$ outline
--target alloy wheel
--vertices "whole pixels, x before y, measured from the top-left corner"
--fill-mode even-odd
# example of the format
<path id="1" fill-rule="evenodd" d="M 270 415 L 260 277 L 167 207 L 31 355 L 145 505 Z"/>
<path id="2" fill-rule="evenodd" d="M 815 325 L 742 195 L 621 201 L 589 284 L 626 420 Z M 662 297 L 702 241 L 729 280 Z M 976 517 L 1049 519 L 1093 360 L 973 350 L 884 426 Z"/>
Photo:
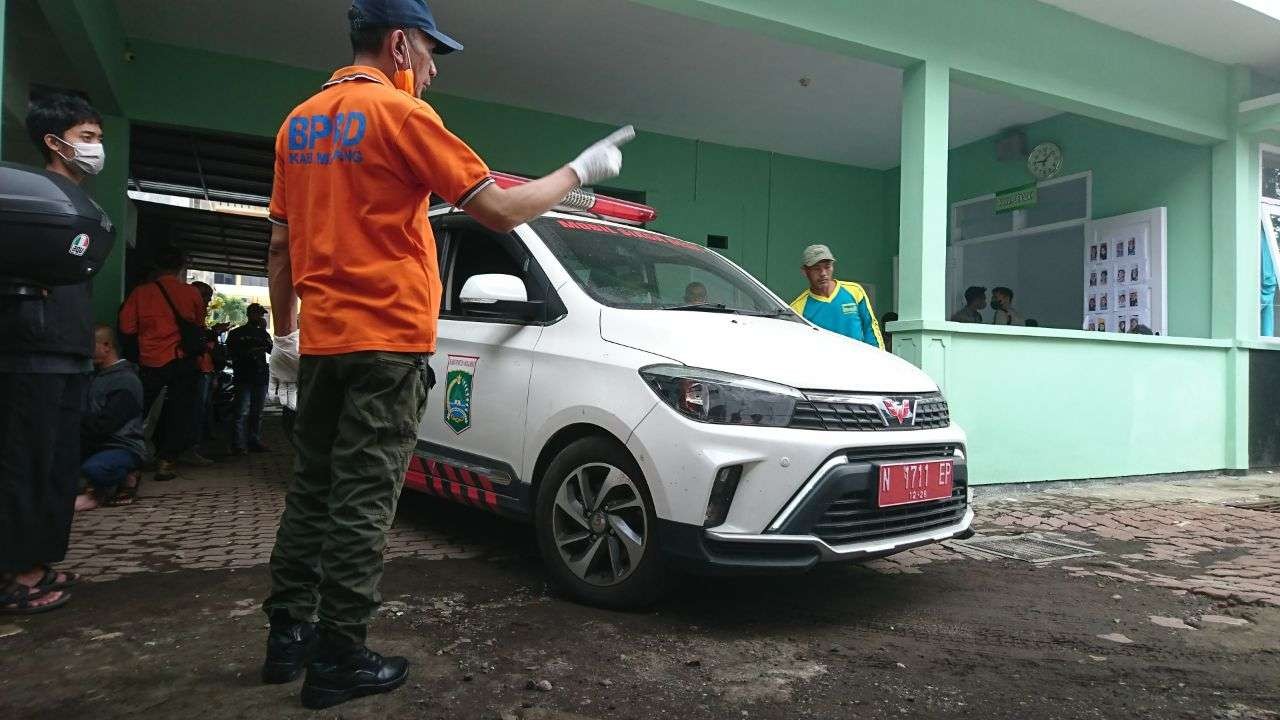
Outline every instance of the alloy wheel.
<path id="1" fill-rule="evenodd" d="M 556 494 L 551 526 L 554 541 L 564 563 L 579 579 L 596 586 L 611 586 L 622 582 L 638 567 L 646 548 L 649 532 L 643 499 L 634 481 L 622 470 L 605 462 L 582 465 L 562 480 Z"/>

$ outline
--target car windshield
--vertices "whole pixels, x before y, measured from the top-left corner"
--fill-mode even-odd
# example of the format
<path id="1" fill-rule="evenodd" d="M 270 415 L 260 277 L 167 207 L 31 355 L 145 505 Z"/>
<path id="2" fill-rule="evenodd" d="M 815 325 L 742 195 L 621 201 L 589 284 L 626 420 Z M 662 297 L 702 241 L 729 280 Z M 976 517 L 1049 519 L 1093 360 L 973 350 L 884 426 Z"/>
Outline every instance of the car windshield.
<path id="1" fill-rule="evenodd" d="M 592 221 L 560 218 L 542 218 L 532 224 L 552 252 L 580 286 L 598 302 L 614 308 L 716 312 L 796 318 L 790 309 L 762 290 L 758 284 L 715 252 L 704 247 L 644 229 L 608 225 Z"/>

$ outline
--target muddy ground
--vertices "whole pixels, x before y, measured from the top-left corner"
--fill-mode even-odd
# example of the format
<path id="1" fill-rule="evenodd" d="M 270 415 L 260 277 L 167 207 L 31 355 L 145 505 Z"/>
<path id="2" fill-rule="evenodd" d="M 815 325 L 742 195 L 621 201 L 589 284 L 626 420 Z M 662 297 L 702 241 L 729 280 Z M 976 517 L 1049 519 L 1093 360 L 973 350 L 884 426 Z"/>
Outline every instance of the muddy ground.
<path id="1" fill-rule="evenodd" d="M 490 550 L 473 559 L 389 561 L 383 586 L 387 604 L 371 630 L 372 647 L 412 658 L 411 680 L 400 691 L 311 714 L 298 705 L 298 686 L 258 685 L 265 619 L 255 606 L 267 587 L 266 567 L 134 574 L 79 589 L 73 606 L 43 616 L 0 623 L 22 631 L 0 639 L 0 718 L 545 718 L 915 718 L 1267 718 L 1280 708 L 1280 608 L 1233 604 L 1105 577 L 1080 577 L 1057 566 L 1103 566 L 1102 556 L 1041 567 L 1013 560 L 931 562 L 919 572 L 887 574 L 856 566 L 832 567 L 796 578 L 684 579 L 665 602 L 646 612 L 626 613 L 589 609 L 560 598 L 550 589 L 527 528 L 416 496 L 403 502 L 398 522 L 480 539 Z M 1176 629 L 1152 624 L 1150 616 L 1187 618 L 1199 629 Z M 1223 614 L 1251 621 L 1239 626 L 1196 622 L 1203 614 Z M 1127 543 L 1110 543 L 1113 554 L 1132 549 Z M 1118 633 L 1131 643 L 1102 639 Z M 550 691 L 531 687 L 545 679 Z"/>

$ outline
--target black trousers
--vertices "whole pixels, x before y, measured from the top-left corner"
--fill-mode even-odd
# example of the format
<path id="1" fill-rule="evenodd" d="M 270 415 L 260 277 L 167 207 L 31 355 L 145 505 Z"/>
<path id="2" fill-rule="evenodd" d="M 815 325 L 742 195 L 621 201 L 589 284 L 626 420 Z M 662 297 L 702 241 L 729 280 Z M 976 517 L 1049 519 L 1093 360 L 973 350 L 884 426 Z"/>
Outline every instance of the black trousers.
<path id="1" fill-rule="evenodd" d="M 141 367 L 140 374 L 144 396 L 143 400 L 144 414 L 149 411 L 162 390 L 167 391 L 158 424 L 155 438 L 158 459 L 172 460 L 196 444 L 197 423 L 198 385 L 199 373 L 194 363 L 184 359 L 179 359 L 159 368 Z"/>
<path id="2" fill-rule="evenodd" d="M 67 550 L 79 477 L 81 404 L 87 381 L 85 374 L 0 373 L 0 573 L 25 572 L 39 565 L 63 561 Z"/>

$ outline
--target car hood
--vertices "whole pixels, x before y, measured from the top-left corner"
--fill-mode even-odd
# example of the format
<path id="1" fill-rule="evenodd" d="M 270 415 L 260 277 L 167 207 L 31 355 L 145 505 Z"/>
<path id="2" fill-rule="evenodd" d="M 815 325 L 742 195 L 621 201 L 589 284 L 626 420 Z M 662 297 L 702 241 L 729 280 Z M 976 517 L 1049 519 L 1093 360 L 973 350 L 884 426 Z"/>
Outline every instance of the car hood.
<path id="1" fill-rule="evenodd" d="M 654 311 L 605 308 L 601 311 L 600 327 L 603 340 L 673 359 L 688 366 L 721 371 L 812 390 L 893 393 L 931 392 L 937 389 L 936 383 L 914 366 L 896 356 L 857 341 L 802 323 L 780 319 L 691 311 Z"/>

